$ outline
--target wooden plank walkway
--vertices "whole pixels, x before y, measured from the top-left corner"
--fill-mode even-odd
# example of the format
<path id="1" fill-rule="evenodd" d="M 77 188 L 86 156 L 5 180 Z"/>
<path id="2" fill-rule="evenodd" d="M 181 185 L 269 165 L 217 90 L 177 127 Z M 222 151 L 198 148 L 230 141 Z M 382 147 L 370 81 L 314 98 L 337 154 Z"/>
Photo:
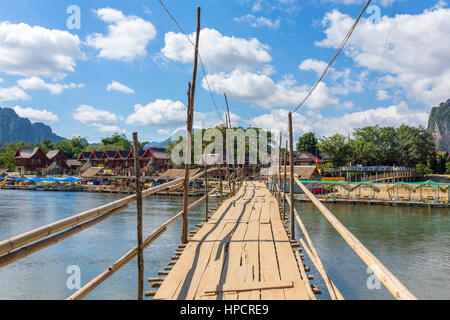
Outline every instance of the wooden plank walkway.
<path id="1" fill-rule="evenodd" d="M 199 230 L 186 246 L 182 254 L 156 293 L 154 300 L 310 300 L 306 286 L 310 286 L 308 279 L 302 279 L 292 247 L 281 218 L 276 200 L 262 182 L 245 182 L 237 194 L 223 203 L 204 226 Z"/>

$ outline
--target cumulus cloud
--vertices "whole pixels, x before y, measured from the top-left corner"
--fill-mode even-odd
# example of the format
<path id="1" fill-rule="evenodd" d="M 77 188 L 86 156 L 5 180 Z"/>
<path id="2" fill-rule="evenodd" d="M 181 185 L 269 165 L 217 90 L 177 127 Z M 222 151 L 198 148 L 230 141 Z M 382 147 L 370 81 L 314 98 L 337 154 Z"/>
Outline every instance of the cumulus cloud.
<path id="1" fill-rule="evenodd" d="M 134 94 L 135 92 L 134 90 L 116 81 L 112 81 L 107 87 L 107 91 L 111 91 L 113 90 L 121 92 L 127 94 Z"/>
<path id="2" fill-rule="evenodd" d="M 214 72 L 223 71 L 230 71 L 236 68 L 239 68 L 247 70 L 252 68 L 259 67 L 266 63 L 270 62 L 272 58 L 268 52 L 269 47 L 261 43 L 255 38 L 247 39 L 225 36 L 214 29 L 205 28 L 201 30 L 201 38 L 199 50 L 203 61 L 210 71 Z M 194 56 L 194 49 L 182 33 L 167 32 L 165 36 L 165 46 L 162 50 L 163 55 L 167 58 L 174 61 L 185 63 L 192 63 Z M 188 37 L 195 40 L 195 32 Z"/>
<path id="3" fill-rule="evenodd" d="M 23 100 L 30 100 L 30 97 L 23 90 L 16 86 L 12 86 L 14 87 L 4 88 L 0 88 L 0 102 L 8 101 Z"/>
<path id="4" fill-rule="evenodd" d="M 380 89 L 380 90 L 377 91 L 377 99 L 381 101 L 390 99 L 391 98 L 388 92 L 388 91 Z"/>
<path id="5" fill-rule="evenodd" d="M 110 112 L 102 110 L 95 109 L 94 107 L 87 105 L 80 105 L 73 114 L 74 119 L 81 122 L 85 124 L 113 124 L 118 121 L 118 117 L 114 114 Z"/>
<path id="6" fill-rule="evenodd" d="M 149 42 L 156 37 L 157 32 L 153 24 L 136 16 L 125 16 L 121 11 L 110 8 L 103 8 L 95 11 L 97 17 L 108 24 L 108 34 L 105 35 L 97 33 L 88 36 L 87 41 L 88 45 L 100 50 L 98 57 L 114 60 L 131 61 L 139 57 L 147 56 L 146 48 Z"/>
<path id="7" fill-rule="evenodd" d="M 325 117 L 310 110 L 306 115 L 295 113 L 293 115 L 293 130 L 296 135 L 300 135 L 311 131 L 323 136 L 330 136 L 337 133 L 342 134 L 348 134 L 355 128 L 378 125 L 389 126 L 399 126 L 403 124 L 407 124 L 413 126 L 426 125 L 428 118 L 428 113 L 420 110 L 411 109 L 404 101 L 399 104 L 383 108 L 370 109 L 358 112 L 348 113 L 338 117 Z M 249 124 L 267 129 L 279 129 L 286 133 L 287 129 L 288 110 L 278 109 L 268 113 L 253 118 L 248 121 Z"/>
<path id="8" fill-rule="evenodd" d="M 100 123 L 95 123 L 95 122 L 90 124 L 94 129 L 96 131 L 104 133 L 127 133 L 129 132 L 125 130 L 118 127 L 119 126 L 111 125 L 107 125 Z"/>
<path id="9" fill-rule="evenodd" d="M 251 14 L 247 14 L 247 15 L 241 17 L 237 17 L 233 19 L 239 23 L 243 23 L 241 22 L 247 23 L 251 26 L 255 28 L 264 27 L 268 27 L 274 29 L 278 29 L 280 26 L 280 19 L 273 20 L 265 17 L 259 16 L 261 17 L 257 17 Z"/>
<path id="10" fill-rule="evenodd" d="M 319 75 L 321 75 L 328 63 L 327 63 L 324 61 L 322 61 L 314 59 L 306 59 L 299 65 L 299 69 L 305 71 L 313 71 L 317 73 Z M 331 67 L 330 71 L 332 69 Z"/>
<path id="11" fill-rule="evenodd" d="M 450 9 L 439 8 L 427 10 L 420 14 L 405 14 L 392 17 L 384 16 L 378 24 L 372 24 L 369 19 L 363 19 L 350 40 L 345 53 L 359 65 L 373 71 L 384 73 L 385 75 L 381 80 L 384 86 L 382 89 L 393 87 L 401 87 L 412 99 L 434 105 L 448 98 L 450 90 L 450 42 L 445 40 L 450 33 Z M 353 22 L 353 18 L 336 10 L 327 14 L 321 23 L 325 26 L 326 38 L 316 43 L 319 46 L 337 48 Z M 392 25 L 392 31 L 389 37 L 389 45 L 383 58 L 385 43 Z"/>
<path id="12" fill-rule="evenodd" d="M 126 121 L 127 124 L 144 125 L 159 125 L 176 124 L 180 124 L 186 121 L 186 113 L 187 115 L 186 106 L 182 102 L 169 100 L 163 100 L 159 99 L 144 106 L 140 104 L 134 106 L 134 113 L 129 116 Z"/>
<path id="13" fill-rule="evenodd" d="M 80 48 L 80 39 L 66 31 L 48 29 L 38 26 L 33 27 L 25 23 L 15 24 L 8 22 L 0 22 L 0 71 L 10 74 L 28 77 L 36 76 L 40 77 L 63 78 L 68 74 L 74 73 L 77 59 L 84 59 L 84 55 Z"/>
<path id="14" fill-rule="evenodd" d="M 18 116 L 23 118 L 27 118 L 34 122 L 47 122 L 54 123 L 59 121 L 59 120 L 58 116 L 46 110 L 41 110 L 30 108 L 23 108 L 17 105 L 18 106 L 13 107 L 14 110 Z"/>
<path id="15" fill-rule="evenodd" d="M 83 88 L 85 84 L 77 84 L 73 83 L 67 84 L 51 83 L 47 83 L 42 79 L 38 77 L 32 77 L 30 78 L 22 79 L 17 82 L 18 86 L 26 90 L 49 90 L 53 95 L 57 95 L 61 94 L 64 90 L 68 89 Z"/>
<path id="16" fill-rule="evenodd" d="M 242 71 L 238 69 L 230 73 L 223 73 L 213 74 L 208 77 L 211 89 L 219 94 L 226 92 L 232 98 L 258 105 L 263 108 L 290 106 L 294 107 L 305 97 L 309 90 L 309 86 L 297 86 L 296 81 L 289 77 L 285 77 L 282 81 L 274 82 L 269 76 L 262 74 L 258 74 Z M 332 96 L 330 91 L 326 84 L 321 82 L 311 97 L 307 102 L 307 106 L 314 108 L 321 108 L 335 105 L 339 103 L 339 99 Z M 206 90 L 206 82 L 204 79 L 202 85 Z"/>

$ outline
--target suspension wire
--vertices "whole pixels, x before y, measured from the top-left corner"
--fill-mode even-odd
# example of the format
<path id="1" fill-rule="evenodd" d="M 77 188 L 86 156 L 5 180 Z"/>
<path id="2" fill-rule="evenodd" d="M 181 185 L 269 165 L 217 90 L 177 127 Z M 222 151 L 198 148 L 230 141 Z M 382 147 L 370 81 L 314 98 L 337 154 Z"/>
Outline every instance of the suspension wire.
<path id="1" fill-rule="evenodd" d="M 384 64 L 385 58 L 390 41 L 390 37 L 392 32 L 393 26 L 397 12 L 397 10 L 398 0 L 395 0 L 392 19 L 388 32 L 384 49 L 378 68 L 378 73 L 377 77 L 375 81 L 375 87 L 372 93 L 370 101 L 369 107 L 372 108 L 374 102 L 375 92 L 376 91 L 378 87 L 381 74 L 381 70 Z"/>
<path id="2" fill-rule="evenodd" d="M 198 54 L 201 67 L 207 87 L 214 105 L 219 115 L 221 121 L 226 124 L 214 98 L 208 79 L 206 70 L 201 56 L 200 51 L 198 51 Z M 182 33 L 193 47 L 195 48 L 195 45 L 173 15 L 171 13 L 161 0 L 158 0 L 161 5 L 166 12 L 169 16 L 174 22 Z"/>
<path id="3" fill-rule="evenodd" d="M 350 37 L 355 29 L 361 18 L 363 14 L 371 2 L 371 0 L 368 0 L 366 4 L 348 32 L 335 54 L 328 64 L 318 80 L 304 99 L 292 112 L 293 113 L 297 112 L 297 111 L 309 98 L 318 86 L 329 70 L 331 66 L 342 51 L 347 43 Z"/>

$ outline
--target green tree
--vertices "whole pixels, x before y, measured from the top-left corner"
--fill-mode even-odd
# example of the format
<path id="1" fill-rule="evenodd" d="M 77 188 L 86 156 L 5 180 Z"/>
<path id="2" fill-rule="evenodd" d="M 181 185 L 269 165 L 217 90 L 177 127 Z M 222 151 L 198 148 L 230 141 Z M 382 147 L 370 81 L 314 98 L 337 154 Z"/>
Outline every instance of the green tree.
<path id="1" fill-rule="evenodd" d="M 296 147 L 297 152 L 302 153 L 302 152 L 306 152 L 310 153 L 314 155 L 319 153 L 318 148 L 318 139 L 316 138 L 314 133 L 310 132 L 309 132 L 299 137 Z"/>
<path id="2" fill-rule="evenodd" d="M 447 161 L 446 164 L 446 170 L 449 175 L 450 173 L 450 161 Z"/>
<path id="3" fill-rule="evenodd" d="M 349 138 L 343 135 L 337 134 L 330 137 L 325 137 L 319 141 L 319 149 L 328 154 L 334 167 L 338 168 L 346 165 L 350 157 L 350 152 L 351 150 L 349 142 Z"/>

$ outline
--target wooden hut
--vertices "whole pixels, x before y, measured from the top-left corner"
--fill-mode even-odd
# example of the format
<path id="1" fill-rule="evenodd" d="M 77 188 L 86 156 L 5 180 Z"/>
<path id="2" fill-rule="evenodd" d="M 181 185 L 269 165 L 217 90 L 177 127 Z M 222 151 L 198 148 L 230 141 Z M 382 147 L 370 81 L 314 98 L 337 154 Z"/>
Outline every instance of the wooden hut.
<path id="1" fill-rule="evenodd" d="M 51 165 L 56 162 L 58 166 L 59 167 L 63 169 L 67 169 L 67 166 L 66 161 L 68 160 L 67 158 L 61 150 L 51 150 L 53 151 L 49 151 L 46 155 L 48 159 L 48 164 Z"/>
<path id="2" fill-rule="evenodd" d="M 14 156 L 16 169 L 18 169 L 24 172 L 32 172 L 40 170 L 47 168 L 49 160 L 40 147 L 36 148 L 18 148 Z"/>

